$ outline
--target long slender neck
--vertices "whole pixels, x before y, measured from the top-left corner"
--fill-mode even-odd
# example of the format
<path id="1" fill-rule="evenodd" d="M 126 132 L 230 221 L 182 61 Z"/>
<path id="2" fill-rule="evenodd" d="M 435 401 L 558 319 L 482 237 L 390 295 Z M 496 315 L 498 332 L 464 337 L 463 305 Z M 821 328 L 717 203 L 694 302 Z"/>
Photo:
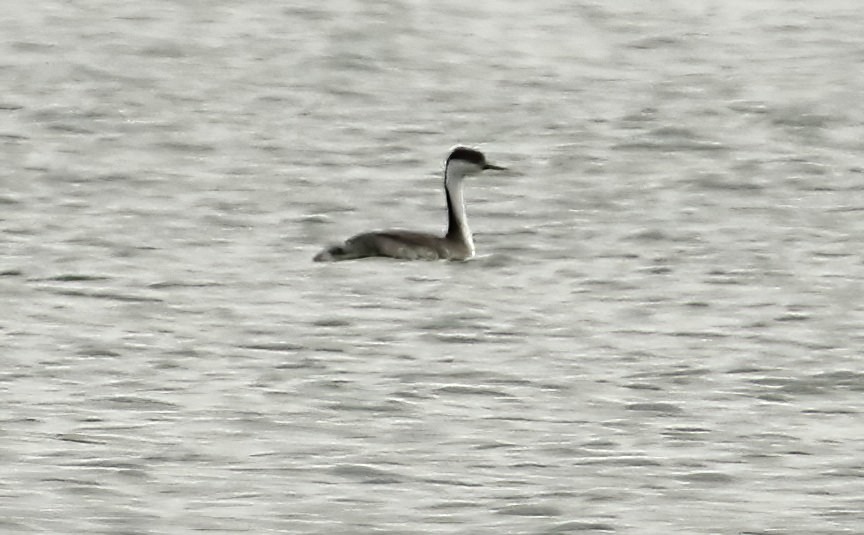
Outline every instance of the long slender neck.
<path id="1" fill-rule="evenodd" d="M 448 227 L 446 239 L 451 240 L 457 240 L 467 245 L 473 255 L 474 249 L 473 238 L 470 229 L 468 225 L 463 194 L 463 182 L 466 175 L 456 165 L 452 166 L 448 164 L 445 170 L 445 178 L 444 183 L 448 214 Z"/>

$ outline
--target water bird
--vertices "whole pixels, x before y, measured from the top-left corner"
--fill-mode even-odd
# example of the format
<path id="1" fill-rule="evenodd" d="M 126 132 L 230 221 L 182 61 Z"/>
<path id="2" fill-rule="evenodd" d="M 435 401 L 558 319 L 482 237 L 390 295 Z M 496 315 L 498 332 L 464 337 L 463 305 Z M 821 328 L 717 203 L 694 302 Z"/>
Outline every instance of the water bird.
<path id="1" fill-rule="evenodd" d="M 463 182 L 466 177 L 477 174 L 485 170 L 503 170 L 507 168 L 488 163 L 483 153 L 475 149 L 459 146 L 451 151 L 446 161 L 444 169 L 444 190 L 448 216 L 447 232 L 443 237 L 429 233 L 401 230 L 391 230 L 367 232 L 355 235 L 340 245 L 336 245 L 325 248 L 314 257 L 315 262 L 348 260 L 371 257 L 387 257 L 406 260 L 465 260 L 472 257 L 475 252 L 473 237 L 468 225 L 463 194 Z"/>

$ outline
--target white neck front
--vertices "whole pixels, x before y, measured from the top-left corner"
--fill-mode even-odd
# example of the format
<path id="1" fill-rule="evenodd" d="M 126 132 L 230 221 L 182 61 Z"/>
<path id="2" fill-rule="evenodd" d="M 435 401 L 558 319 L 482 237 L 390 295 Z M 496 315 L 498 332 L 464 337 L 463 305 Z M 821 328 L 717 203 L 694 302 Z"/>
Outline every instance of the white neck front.
<path id="1" fill-rule="evenodd" d="M 447 197 L 448 211 L 448 222 L 447 239 L 458 239 L 467 245 L 473 256 L 475 248 L 472 235 L 468 225 L 463 193 L 463 183 L 466 176 L 476 170 L 475 166 L 456 160 L 448 163 L 445 169 L 445 193 Z"/>

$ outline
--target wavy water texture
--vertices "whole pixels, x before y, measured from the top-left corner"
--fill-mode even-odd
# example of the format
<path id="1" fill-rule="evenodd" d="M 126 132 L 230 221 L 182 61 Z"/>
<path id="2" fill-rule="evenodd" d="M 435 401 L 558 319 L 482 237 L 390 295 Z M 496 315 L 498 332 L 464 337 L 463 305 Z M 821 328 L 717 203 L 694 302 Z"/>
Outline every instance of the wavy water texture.
<path id="1" fill-rule="evenodd" d="M 864 316 L 864 141 L 863 6 L 853 1 L 613 2 L 353 2 L 138 2 L 10 0 L 0 18 L 0 138 L 5 163 L 0 168 L 0 400 L 0 533 L 603 534 L 685 534 L 835 535 L 860 533 L 864 522 L 864 444 L 862 440 Z M 369 260 L 323 265 L 310 262 L 319 248 L 360 231 L 401 226 L 434 232 L 444 227 L 440 161 L 456 143 L 477 145 L 511 172 L 473 178 L 465 191 L 479 257 L 463 263 Z"/>

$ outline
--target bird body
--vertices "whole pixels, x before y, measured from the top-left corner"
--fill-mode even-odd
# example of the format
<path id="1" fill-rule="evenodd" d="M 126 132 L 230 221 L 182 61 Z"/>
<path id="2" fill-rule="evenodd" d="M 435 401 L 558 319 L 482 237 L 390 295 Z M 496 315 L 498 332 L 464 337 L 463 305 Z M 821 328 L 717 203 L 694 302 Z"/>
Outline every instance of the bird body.
<path id="1" fill-rule="evenodd" d="M 444 178 L 444 185 L 448 214 L 448 229 L 443 237 L 428 233 L 403 230 L 391 230 L 367 232 L 355 235 L 340 245 L 334 245 L 323 250 L 314 257 L 314 261 L 332 261 L 349 260 L 370 257 L 387 257 L 406 260 L 466 260 L 474 255 L 473 237 L 468 226 L 463 195 L 463 182 L 466 177 L 488 169 L 505 169 L 488 163 L 481 152 L 463 147 L 456 147 L 450 154 L 445 165 Z"/>

